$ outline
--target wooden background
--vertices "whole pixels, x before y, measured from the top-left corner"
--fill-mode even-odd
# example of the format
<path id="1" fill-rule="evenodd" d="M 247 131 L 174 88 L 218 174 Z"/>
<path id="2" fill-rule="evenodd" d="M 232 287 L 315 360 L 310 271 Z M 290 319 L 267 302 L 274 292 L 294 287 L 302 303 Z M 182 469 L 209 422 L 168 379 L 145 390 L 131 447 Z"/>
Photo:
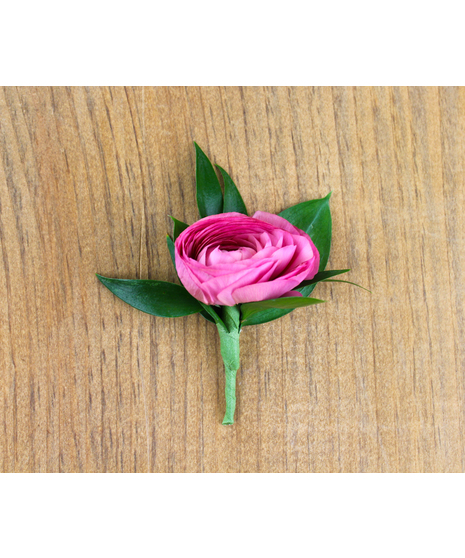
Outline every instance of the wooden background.
<path id="1" fill-rule="evenodd" d="M 232 88 L 5 88 L 0 94 L 0 370 L 1 374 L 0 461 L 3 472 L 438 472 L 465 471 L 464 431 L 465 417 L 464 277 L 465 269 L 465 88 Z M 352 268 L 349 279 L 374 290 L 372 295 L 347 285 L 319 285 L 314 295 L 329 301 L 325 305 L 298 310 L 276 322 L 244 329 L 241 339 L 242 366 L 238 374 L 237 424 L 222 427 L 224 379 L 216 329 L 199 316 L 174 319 L 157 318 L 138 312 L 117 299 L 96 280 L 94 272 L 116 277 L 176 280 L 164 239 L 171 228 L 168 214 L 192 224 L 197 219 L 193 139 L 234 177 L 249 209 L 273 212 L 332 191 L 333 245 L 328 268 Z"/>

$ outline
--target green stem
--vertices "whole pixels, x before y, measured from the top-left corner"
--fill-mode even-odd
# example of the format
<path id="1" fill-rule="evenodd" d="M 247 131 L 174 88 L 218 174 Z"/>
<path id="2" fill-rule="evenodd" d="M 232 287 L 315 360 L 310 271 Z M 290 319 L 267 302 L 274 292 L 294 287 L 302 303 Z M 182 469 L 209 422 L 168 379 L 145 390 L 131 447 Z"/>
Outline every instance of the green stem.
<path id="1" fill-rule="evenodd" d="M 230 307 L 224 306 L 222 316 L 224 325 L 217 323 L 217 327 L 219 332 L 221 345 L 221 353 L 223 358 L 225 369 L 225 386 L 226 408 L 223 425 L 230 425 L 234 423 L 234 416 L 236 401 L 236 374 L 240 364 L 240 350 L 239 345 L 240 323 L 240 309 L 236 306 Z"/>
<path id="2" fill-rule="evenodd" d="M 226 376 L 225 381 L 225 388 L 226 408 L 224 418 L 222 424 L 225 425 L 230 425 L 234 424 L 234 417 L 236 402 L 236 370 L 228 370 L 226 367 L 225 372 Z"/>

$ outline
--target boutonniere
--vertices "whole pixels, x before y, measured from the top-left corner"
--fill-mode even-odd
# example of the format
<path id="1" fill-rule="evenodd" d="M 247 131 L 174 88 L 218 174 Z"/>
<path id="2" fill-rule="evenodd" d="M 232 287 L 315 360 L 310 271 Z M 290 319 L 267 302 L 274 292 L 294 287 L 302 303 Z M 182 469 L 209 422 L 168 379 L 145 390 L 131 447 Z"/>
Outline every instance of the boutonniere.
<path id="1" fill-rule="evenodd" d="M 226 377 L 225 387 L 226 409 L 223 425 L 233 424 L 236 400 L 236 374 L 240 365 L 239 339 L 242 328 L 275 320 L 297 308 L 319 304 L 325 301 L 309 296 L 319 282 L 334 281 L 355 284 L 332 278 L 349 271 L 349 269 L 325 271 L 331 244 L 331 218 L 329 206 L 330 195 L 295 205 L 276 215 L 260 211 L 249 216 L 239 191 L 226 171 L 216 164 L 224 186 L 224 195 L 217 173 L 204 153 L 196 143 L 196 190 L 200 220 L 189 226 L 173 217 L 173 236 L 167 236 L 168 249 L 181 284 L 152 280 L 113 279 L 96 274 L 100 281 L 115 295 L 138 310 L 157 316 L 171 318 L 198 313 L 217 326 Z"/>

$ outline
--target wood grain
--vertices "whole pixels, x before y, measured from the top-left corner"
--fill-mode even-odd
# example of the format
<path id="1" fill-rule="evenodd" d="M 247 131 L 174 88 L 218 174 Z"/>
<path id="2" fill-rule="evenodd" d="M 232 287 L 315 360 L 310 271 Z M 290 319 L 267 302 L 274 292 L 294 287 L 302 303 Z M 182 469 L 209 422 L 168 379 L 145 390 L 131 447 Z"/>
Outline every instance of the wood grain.
<path id="1" fill-rule="evenodd" d="M 465 468 L 465 309 L 465 90 L 461 88 L 5 88 L 0 95 L 0 337 L 1 406 L 0 461 L 3 472 L 245 472 L 463 472 Z M 234 177 L 249 209 L 277 212 L 293 204 L 332 192 L 333 242 L 329 268 L 352 268 L 350 279 L 371 288 L 372 295 L 347 285 L 323 284 L 314 292 L 328 304 L 296 311 L 276 322 L 244 329 L 241 340 L 242 366 L 238 375 L 237 425 L 222 427 L 224 379 L 216 329 L 198 315 L 172 320 L 147 316 L 120 302 L 95 279 L 94 272 L 116 277 L 176 280 L 164 239 L 170 229 L 169 214 L 192 224 L 196 219 L 193 139 Z"/>

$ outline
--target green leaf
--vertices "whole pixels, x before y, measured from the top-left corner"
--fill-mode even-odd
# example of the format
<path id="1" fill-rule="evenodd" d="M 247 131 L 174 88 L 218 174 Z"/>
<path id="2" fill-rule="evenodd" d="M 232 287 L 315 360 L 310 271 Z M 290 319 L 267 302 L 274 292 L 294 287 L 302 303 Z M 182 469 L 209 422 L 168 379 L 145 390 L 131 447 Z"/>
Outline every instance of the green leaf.
<path id="1" fill-rule="evenodd" d="M 245 204 L 236 186 L 231 178 L 228 174 L 223 168 L 218 165 L 215 165 L 219 170 L 223 178 L 224 186 L 224 200 L 223 213 L 236 212 L 248 215 Z"/>
<path id="2" fill-rule="evenodd" d="M 221 318 L 214 308 L 211 306 L 199 301 L 199 303 L 202 307 L 204 310 L 202 311 L 202 315 L 208 319 L 209 321 L 213 321 L 218 327 L 221 327 L 226 328 L 226 327 Z"/>
<path id="3" fill-rule="evenodd" d="M 283 297 L 280 298 L 256 302 L 242 304 L 241 311 L 243 322 L 246 322 L 254 314 L 269 309 L 275 309 L 292 310 L 296 308 L 317 304 L 325 302 L 321 300 L 307 297 Z"/>
<path id="4" fill-rule="evenodd" d="M 176 271 L 175 256 L 175 248 L 174 243 L 170 236 L 168 234 L 167 237 L 167 241 L 168 249 L 170 253 L 171 259 L 175 268 Z"/>
<path id="5" fill-rule="evenodd" d="M 323 282 L 334 282 L 345 283 L 353 285 L 358 287 L 372 294 L 372 292 L 364 287 L 352 282 L 343 280 L 337 280 L 325 279 L 327 280 L 323 280 Z"/>
<path id="6" fill-rule="evenodd" d="M 350 271 L 350 269 L 346 269 L 344 270 L 331 270 L 319 272 L 310 280 L 306 280 L 300 283 L 299 287 L 311 285 L 315 285 L 320 282 L 330 278 L 331 277 L 339 275 Z"/>
<path id="7" fill-rule="evenodd" d="M 196 153 L 196 176 L 197 202 L 199 211 L 201 218 L 208 216 L 222 213 L 223 205 L 223 197 L 221 187 L 216 173 L 210 161 L 198 145 L 194 142 Z"/>
<path id="8" fill-rule="evenodd" d="M 245 321 L 242 322 L 242 326 L 247 326 L 258 325 L 272 321 L 280 318 L 293 311 L 293 309 L 285 309 L 287 310 L 279 309 L 266 309 L 268 310 L 263 310 L 256 313 L 250 317 Z"/>
<path id="9" fill-rule="evenodd" d="M 304 297 L 308 297 L 313 291 L 316 286 L 316 284 L 311 284 L 313 285 L 301 286 L 300 286 L 293 290 L 295 290 L 299 291 Z"/>
<path id="10" fill-rule="evenodd" d="M 304 231 L 310 236 L 320 254 L 320 260 L 319 271 L 323 271 L 327 263 L 330 251 L 332 226 L 329 205 L 329 201 L 331 194 L 330 192 L 326 197 L 301 203 L 291 207 L 277 214 L 286 219 L 295 226 Z"/>
<path id="11" fill-rule="evenodd" d="M 202 311 L 200 303 L 188 293 L 184 287 L 176 284 L 162 281 L 119 279 L 109 278 L 96 274 L 99 280 L 114 294 L 119 298 L 135 308 L 152 315 L 163 317 L 179 317 L 188 315 Z"/>
<path id="12" fill-rule="evenodd" d="M 246 323 L 242 323 L 243 326 L 255 325 L 259 325 L 265 323 L 278 319 L 288 314 L 294 310 L 292 309 L 269 309 L 258 312 L 251 317 L 247 319 Z M 308 297 L 313 291 L 316 286 L 312 279 L 310 284 L 302 286 L 302 282 L 297 288 L 293 289 L 294 290 L 301 292 L 304 297 Z"/>
<path id="13" fill-rule="evenodd" d="M 174 217 L 170 216 L 174 224 L 173 236 L 173 240 L 176 241 L 177 238 L 189 225 L 174 218 Z"/>
<path id="14" fill-rule="evenodd" d="M 203 309 L 200 313 L 206 320 L 212 323 L 215 323 L 215 320 L 211 317 L 209 313 L 208 313 L 204 310 Z"/>
<path id="15" fill-rule="evenodd" d="M 216 323 L 214 319 L 211 314 L 204 309 L 199 313 L 208 321 L 215 324 Z"/>
<path id="16" fill-rule="evenodd" d="M 350 271 L 349 269 L 345 270 L 335 270 L 319 272 L 315 275 L 313 279 L 307 281 L 303 281 L 295 290 L 301 292 L 304 297 L 308 297 L 313 291 L 317 283 L 324 281 L 327 278 L 331 277 Z M 292 309 L 285 310 L 275 309 L 268 309 L 255 314 L 242 325 L 257 325 L 278 319 L 291 312 Z"/>

